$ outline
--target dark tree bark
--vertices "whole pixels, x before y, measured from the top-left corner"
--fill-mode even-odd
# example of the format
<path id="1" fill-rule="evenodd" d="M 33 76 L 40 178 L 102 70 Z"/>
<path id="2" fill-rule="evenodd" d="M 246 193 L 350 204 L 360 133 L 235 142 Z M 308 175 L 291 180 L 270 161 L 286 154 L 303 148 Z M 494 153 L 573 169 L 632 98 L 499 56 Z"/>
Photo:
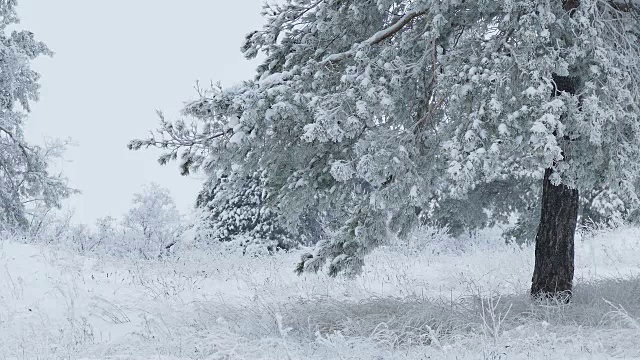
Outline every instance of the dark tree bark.
<path id="1" fill-rule="evenodd" d="M 574 271 L 574 237 L 577 221 L 579 201 L 578 190 L 569 188 L 565 185 L 554 186 L 550 179 L 553 169 L 546 169 L 543 184 L 543 190 L 540 222 L 536 236 L 535 263 L 531 292 L 534 297 L 558 297 L 566 301 L 570 300 Z"/>
<path id="2" fill-rule="evenodd" d="M 562 184 L 555 186 L 550 179 L 554 169 L 549 168 L 545 170 L 540 221 L 536 237 L 535 262 L 531 291 L 533 297 L 554 297 L 566 302 L 570 301 L 574 272 L 574 239 L 579 207 L 579 194 L 577 189 L 572 189 Z M 553 96 L 557 96 L 564 91 L 575 96 L 579 85 L 579 78 L 554 74 L 553 78 L 555 85 Z M 563 8 L 571 17 L 580 3 L 580 0 L 563 0 Z M 559 141 L 571 141 L 564 138 Z"/>

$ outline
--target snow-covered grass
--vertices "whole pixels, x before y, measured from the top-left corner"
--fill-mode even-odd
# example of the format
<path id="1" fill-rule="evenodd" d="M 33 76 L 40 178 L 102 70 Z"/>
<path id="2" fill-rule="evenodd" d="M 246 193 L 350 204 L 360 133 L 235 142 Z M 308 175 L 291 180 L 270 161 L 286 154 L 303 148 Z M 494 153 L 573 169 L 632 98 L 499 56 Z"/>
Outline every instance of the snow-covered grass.
<path id="1" fill-rule="evenodd" d="M 299 253 L 259 258 L 244 257 L 213 251 L 206 253 L 186 250 L 174 258 L 143 261 L 88 257 L 48 246 L 25 245 L 7 240 L 0 242 L 0 359 L 430 359 L 602 359 L 613 358 L 640 359 L 640 229 L 624 228 L 583 232 L 576 242 L 576 285 L 572 304 L 533 304 L 527 295 L 533 264 L 533 248 L 504 244 L 495 233 L 487 232 L 470 241 L 455 241 L 436 231 L 416 232 L 409 243 L 399 242 L 377 250 L 369 257 L 363 275 L 350 279 L 313 275 L 296 276 L 293 272 Z"/>

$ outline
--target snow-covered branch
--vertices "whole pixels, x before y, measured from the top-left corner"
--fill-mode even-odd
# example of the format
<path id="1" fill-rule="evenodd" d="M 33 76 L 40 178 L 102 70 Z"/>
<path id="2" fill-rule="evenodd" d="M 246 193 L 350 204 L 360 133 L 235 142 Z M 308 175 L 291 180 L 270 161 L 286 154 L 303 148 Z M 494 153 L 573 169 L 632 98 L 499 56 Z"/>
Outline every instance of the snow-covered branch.
<path id="1" fill-rule="evenodd" d="M 414 11 L 407 13 L 390 26 L 376 33 L 368 39 L 358 45 L 359 48 L 366 46 L 375 45 L 380 43 L 397 33 L 415 18 L 425 14 L 426 10 Z M 324 58 L 321 63 L 324 64 L 331 62 L 336 62 L 352 56 L 356 53 L 356 49 L 351 49 L 351 50 L 330 55 Z"/>
<path id="2" fill-rule="evenodd" d="M 636 10 L 640 10 L 640 0 L 609 0 L 607 3 L 616 10 L 624 12 L 628 12 Z"/>
<path id="3" fill-rule="evenodd" d="M 16 139 L 14 135 L 8 130 L 7 130 L 2 127 L 0 127 L 0 131 L 6 134 L 14 143 L 21 151 L 26 159 L 30 158 L 29 157 L 28 150 L 30 150 L 26 145 Z"/>

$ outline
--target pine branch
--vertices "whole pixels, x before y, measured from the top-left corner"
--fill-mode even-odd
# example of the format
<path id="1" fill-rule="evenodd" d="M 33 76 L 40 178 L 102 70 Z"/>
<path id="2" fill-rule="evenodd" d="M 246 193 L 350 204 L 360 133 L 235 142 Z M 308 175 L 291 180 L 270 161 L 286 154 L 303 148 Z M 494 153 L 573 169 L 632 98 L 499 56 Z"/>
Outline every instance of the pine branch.
<path id="1" fill-rule="evenodd" d="M 610 6 L 616 10 L 623 12 L 629 12 L 640 9 L 640 0 L 611 0 L 607 2 Z"/>
<path id="2" fill-rule="evenodd" d="M 359 47 L 374 45 L 376 45 L 393 36 L 401 30 L 410 22 L 417 17 L 426 14 L 428 10 L 423 10 L 421 11 L 413 11 L 406 14 L 389 27 L 378 32 L 360 44 Z M 326 57 L 322 60 L 321 64 L 325 64 L 331 62 L 337 62 L 354 55 L 357 51 L 351 48 L 351 50 L 340 53 L 333 54 Z"/>

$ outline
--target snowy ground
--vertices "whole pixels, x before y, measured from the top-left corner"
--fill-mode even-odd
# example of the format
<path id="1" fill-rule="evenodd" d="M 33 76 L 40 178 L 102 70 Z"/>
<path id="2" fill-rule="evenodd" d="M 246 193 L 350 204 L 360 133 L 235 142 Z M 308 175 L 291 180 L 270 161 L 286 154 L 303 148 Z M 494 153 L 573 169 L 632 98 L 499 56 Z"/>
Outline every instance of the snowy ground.
<path id="1" fill-rule="evenodd" d="M 268 258 L 250 258 L 217 254 L 184 253 L 180 258 L 144 262 L 89 258 L 54 248 L 20 244 L 9 241 L 0 242 L 0 359 L 379 359 L 640 359 L 640 229 L 623 229 L 580 236 L 576 250 L 576 284 L 574 300 L 569 306 L 531 304 L 527 295 L 533 263 L 533 249 L 505 245 L 492 234 L 485 234 L 472 242 L 456 243 L 437 235 L 424 234 L 416 236 L 428 239 L 427 245 L 393 245 L 368 256 L 365 274 L 354 279 L 330 279 L 323 275 L 296 276 L 292 271 L 299 255 L 291 254 Z"/>

